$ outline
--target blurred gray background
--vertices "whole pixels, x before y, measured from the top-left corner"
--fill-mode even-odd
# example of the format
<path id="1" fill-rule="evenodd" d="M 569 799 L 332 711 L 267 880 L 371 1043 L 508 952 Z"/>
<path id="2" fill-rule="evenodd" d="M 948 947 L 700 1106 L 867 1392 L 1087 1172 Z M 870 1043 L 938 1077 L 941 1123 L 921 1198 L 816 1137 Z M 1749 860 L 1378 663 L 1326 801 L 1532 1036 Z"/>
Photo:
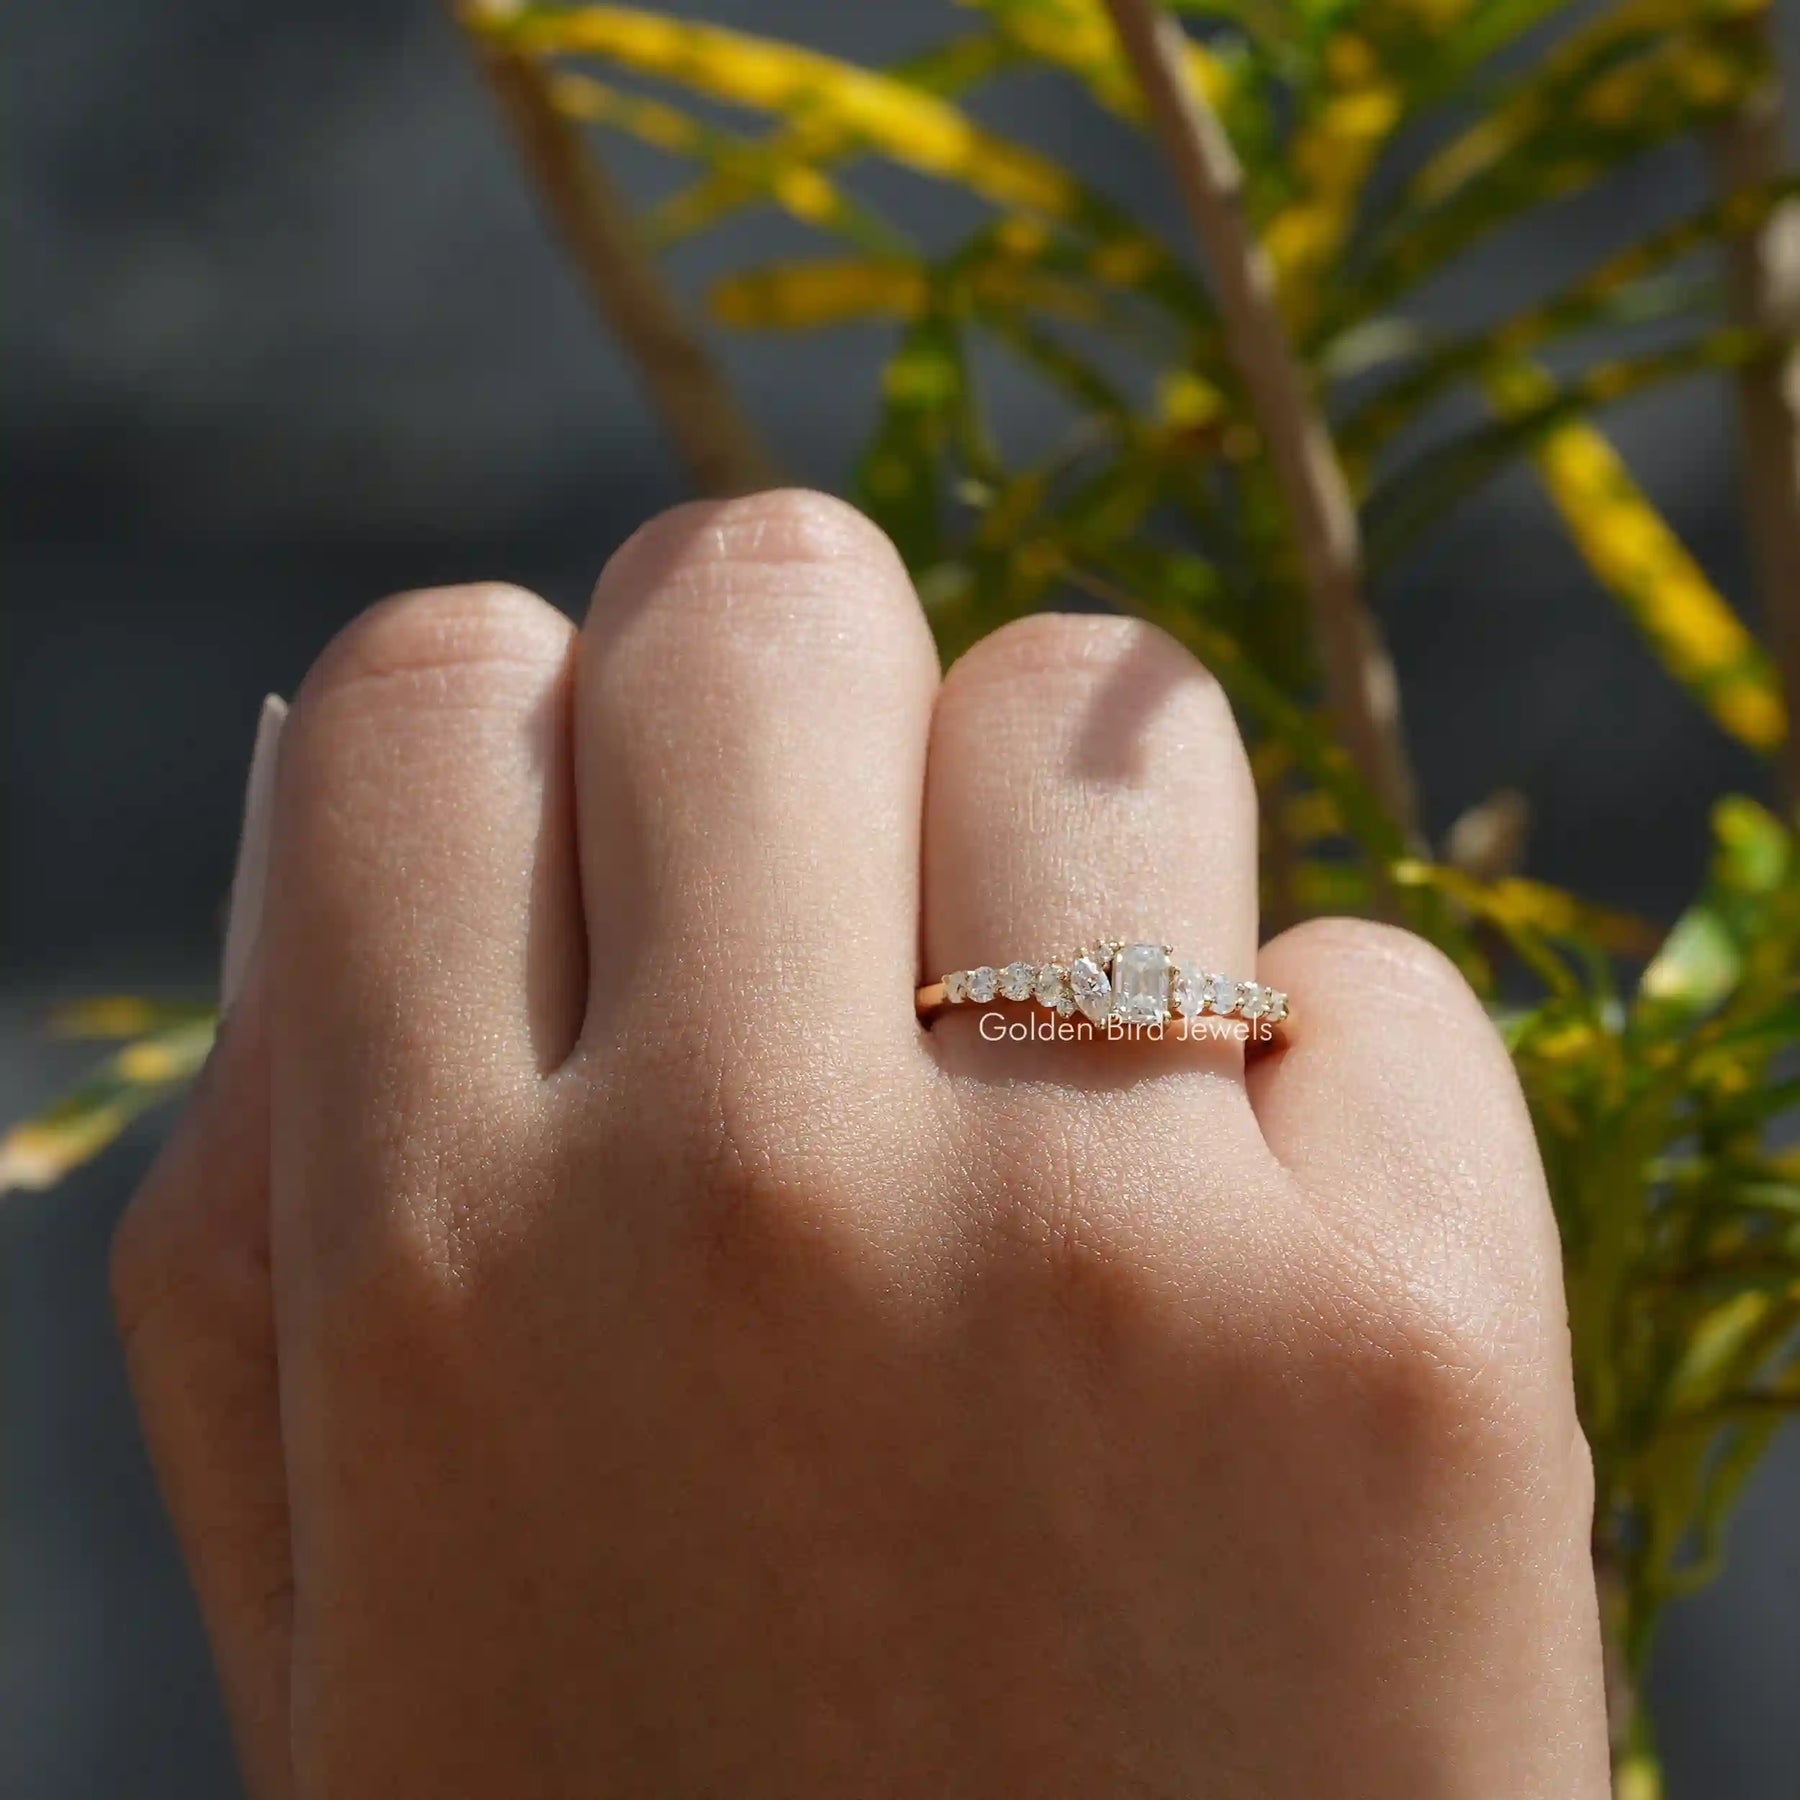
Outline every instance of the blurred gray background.
<path id="1" fill-rule="evenodd" d="M 213 0 L 160 9 L 111 0 L 8 9 L 0 98 L 11 143 L 0 169 L 8 303 L 4 315 L 4 582 L 0 589 L 0 1121 L 45 1100 L 81 1062 L 35 1029 L 46 1000 L 125 987 L 206 993 L 257 700 L 292 688 L 333 627 L 385 591 L 504 575 L 579 613 L 599 564 L 636 522 L 686 491 L 655 422 L 540 228 L 459 44 L 431 0 L 301 0 L 279 9 Z M 231 1796 L 236 1786 L 199 1630 L 135 1433 L 103 1299 L 107 1234 L 160 1129 L 154 1121 L 57 1192 L 0 1201 L 0 1796 L 34 1800 Z M 1537 873 L 1667 917 L 1700 873 L 1709 799 L 1762 778 L 1675 692 L 1587 579 L 1530 479 L 1517 475 L 1470 504 L 1382 593 L 1434 829 L 1503 783 L 1530 795 Z M 1772 1800 L 1800 1795 L 1800 1443 L 1788 1436 L 1742 1507 L 1724 1581 L 1677 1613 L 1661 1646 L 1655 1684 L 1675 1800 Z M 871 416 L 876 330 L 811 340 L 725 339 L 726 362 L 797 477 L 839 487 Z M 1428 297 L 1440 324 L 1499 313 L 1702 191 L 1698 159 L 1679 151 L 1468 262 Z M 1731 595 L 1745 595 L 1727 395 L 1698 383 L 1635 402 L 1608 422 L 1689 543 Z M 1128 197 L 1165 192 L 1160 173 L 1059 83 L 1007 83 L 986 110 Z M 961 22 L 945 7 L 766 0 L 705 12 L 869 58 L 902 54 Z M 806 245 L 801 233 L 761 214 L 679 260 L 683 280 Z M 939 241 L 968 218 L 960 205 L 897 177 L 881 191 Z M 620 150 L 615 164 L 642 194 L 672 178 L 649 156 Z M 1032 396 L 1000 378 L 1002 425 L 1031 430 Z"/>

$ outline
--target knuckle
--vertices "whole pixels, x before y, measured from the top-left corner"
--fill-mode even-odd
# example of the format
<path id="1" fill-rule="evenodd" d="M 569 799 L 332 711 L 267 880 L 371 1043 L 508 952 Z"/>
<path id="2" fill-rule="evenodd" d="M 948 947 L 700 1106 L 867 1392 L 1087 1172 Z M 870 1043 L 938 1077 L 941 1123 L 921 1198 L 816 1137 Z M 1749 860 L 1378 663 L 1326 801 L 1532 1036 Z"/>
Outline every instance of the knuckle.
<path id="1" fill-rule="evenodd" d="M 459 1369 L 470 1344 L 483 1341 L 485 1335 L 477 1313 L 482 1284 L 466 1257 L 449 1255 L 428 1241 L 428 1233 L 399 1229 L 391 1216 L 385 1229 L 371 1226 L 344 1236 L 320 1262 L 311 1326 L 320 1361 L 357 1379 L 392 1379 L 408 1369 L 418 1375 L 436 1369 L 449 1376 Z"/>
<path id="2" fill-rule="evenodd" d="M 1566 1365 L 1541 1321 L 1517 1319 L 1500 1296 L 1418 1294 L 1390 1277 L 1360 1284 L 1353 1300 L 1341 1296 L 1321 1311 L 1327 1322 L 1319 1355 L 1333 1407 L 1361 1438 L 1371 1458 L 1438 1492 L 1517 1494 L 1520 1485 L 1554 1473 L 1557 1492 L 1568 1493 L 1571 1447 L 1581 1442 Z"/>
<path id="3" fill-rule="evenodd" d="M 1322 917 L 1294 926 L 1268 948 L 1273 955 L 1277 944 L 1283 965 L 1332 966 L 1336 980 L 1353 979 L 1360 993 L 1391 998 L 1428 1015 L 1478 1018 L 1486 1024 L 1486 1012 L 1463 974 L 1442 951 L 1417 934 L 1395 925 L 1351 917 Z"/>
<path id="4" fill-rule="evenodd" d="M 761 1266 L 778 1246 L 828 1242 L 868 1224 L 883 1210 L 884 1196 L 868 1169 L 888 1166 L 879 1149 L 892 1130 L 874 1109 L 851 1099 L 828 1100 L 828 1088 L 812 1087 L 803 1073 L 790 1069 L 781 1075 L 729 1062 L 716 1069 L 703 1094 L 695 1095 L 681 1134 L 692 1158 L 686 1187 L 693 1197 L 692 1224 L 721 1267 L 739 1261 Z M 843 1130 L 810 1128 L 806 1121 L 824 1117 L 824 1105 L 830 1103 Z"/>
<path id="5" fill-rule="evenodd" d="M 868 654 L 873 644 L 883 659 L 910 655 L 935 673 L 936 663 L 925 618 L 897 553 L 885 534 L 855 508 L 830 496 L 805 490 L 778 490 L 734 499 L 688 503 L 663 513 L 639 529 L 610 559 L 597 585 L 591 621 L 605 621 L 608 637 L 643 618 L 655 621 L 657 637 L 675 636 L 720 655 L 786 656 L 798 648 L 826 658 Z"/>
<path id="6" fill-rule="evenodd" d="M 1110 615 L 1038 612 L 1006 623 L 977 642 L 957 660 L 946 677 L 947 689 L 966 684 L 982 688 L 1050 677 L 1105 679 L 1124 669 L 1162 672 L 1191 682 L 1199 666 L 1189 652 L 1165 631 L 1140 619 Z M 1205 684 L 1218 694 L 1217 684 L 1205 675 Z"/>
<path id="7" fill-rule="evenodd" d="M 1187 649 L 1161 629 L 1142 620 L 1117 616 L 1041 613 L 1011 621 L 975 644 L 951 667 L 944 679 L 943 709 L 955 721 L 975 718 L 998 707 L 1038 713 L 1044 708 L 1046 689 L 1054 689 L 1056 707 L 1066 715 L 1087 720 L 1082 730 L 1092 730 L 1096 716 L 1128 712 L 1142 726 L 1151 719 L 1167 723 L 1170 750 L 1196 739 L 1233 752 L 1247 784 L 1250 775 L 1230 706 L 1221 686 Z"/>
<path id="8" fill-rule="evenodd" d="M 303 1268 L 311 1297 L 307 1325 L 340 1368 L 457 1365 L 466 1351 L 479 1355 L 496 1319 L 508 1315 L 507 1284 L 526 1270 L 565 1214 L 559 1206 L 567 1173 L 536 1149 L 533 1102 L 516 1097 L 446 1105 L 459 1116 L 427 1123 L 428 1108 L 416 1112 L 405 1142 L 375 1148 L 337 1179 L 331 1203 L 311 1206 L 293 1231 L 291 1254 Z"/>
<path id="9" fill-rule="evenodd" d="M 345 710 L 384 705 L 396 692 L 460 705 L 479 700 L 483 693 L 505 694 L 522 681 L 535 689 L 541 685 L 545 668 L 561 666 L 574 629 L 552 605 L 525 590 L 501 582 L 408 592 L 377 603 L 339 631 L 308 672 L 294 704 L 291 731 L 303 738 L 318 715 L 330 715 L 336 725 Z"/>
<path id="10" fill-rule="evenodd" d="M 1155 810 L 1202 799 L 1245 828 L 1256 817 L 1250 765 L 1230 704 L 1220 684 L 1182 644 L 1153 624 L 1129 617 L 1042 613 L 1009 622 L 973 646 L 947 672 L 934 721 L 934 741 L 952 762 L 962 762 L 1000 733 L 1029 730 L 1040 766 L 1057 765 L 1059 776 L 1103 779 L 1113 786 L 1128 773 L 1145 793 L 1154 788 Z"/>
<path id="11" fill-rule="evenodd" d="M 858 509 L 832 496 L 807 489 L 778 489 L 729 499 L 691 501 L 666 510 L 639 528 L 612 557 L 601 581 L 626 570 L 639 577 L 660 567 L 712 561 L 780 567 L 815 562 L 852 562 L 898 566 L 898 556 L 885 534 Z"/>

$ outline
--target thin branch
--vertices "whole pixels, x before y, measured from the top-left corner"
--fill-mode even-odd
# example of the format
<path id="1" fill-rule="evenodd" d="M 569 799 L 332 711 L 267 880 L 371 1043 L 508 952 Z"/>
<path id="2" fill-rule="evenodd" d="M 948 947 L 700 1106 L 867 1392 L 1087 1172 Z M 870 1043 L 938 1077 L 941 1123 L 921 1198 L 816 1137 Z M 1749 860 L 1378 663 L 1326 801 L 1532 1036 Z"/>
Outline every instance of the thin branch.
<path id="1" fill-rule="evenodd" d="M 544 210 L 561 238 L 595 307 L 626 349 L 700 489 L 712 495 L 752 491 L 777 484 L 779 474 L 643 239 L 628 204 L 573 122 L 558 113 L 553 101 L 549 74 L 538 60 L 519 54 L 480 28 L 480 13 L 453 8 L 465 25 L 477 58 Z"/>
<path id="2" fill-rule="evenodd" d="M 1800 804 L 1800 198 L 1777 204 L 1757 230 L 1729 238 L 1725 245 L 1729 299 L 1734 322 L 1786 343 L 1784 350 L 1743 365 L 1736 378 L 1746 523 L 1763 619 L 1783 691 L 1790 726 L 1781 754 L 1782 787 L 1789 806 Z M 1779 180 L 1790 168 L 1773 7 L 1745 20 L 1741 29 L 1755 36 L 1766 57 L 1767 75 L 1742 107 L 1717 130 L 1714 141 L 1715 177 L 1725 196 Z"/>
<path id="3" fill-rule="evenodd" d="M 1632 1627 L 1630 1587 L 1611 1537 L 1596 1530 L 1593 1553 L 1601 1627 L 1604 1682 L 1610 1750 L 1618 1797 L 1626 1791 L 1620 1775 L 1635 1765 L 1640 1777 L 1654 1773 L 1654 1765 L 1638 1760 L 1643 1734 L 1642 1702 L 1630 1651 Z M 1639 1789 L 1654 1795 L 1658 1788 Z"/>
<path id="4" fill-rule="evenodd" d="M 1185 36 L 1176 21 L 1151 0 L 1109 0 L 1110 11 L 1176 175 L 1182 199 L 1214 283 L 1228 346 L 1271 457 L 1273 471 L 1292 521 L 1309 597 L 1328 700 L 1346 747 L 1362 776 L 1408 836 L 1416 835 L 1416 798 L 1401 732 L 1398 689 L 1390 658 L 1365 602 L 1356 511 L 1335 448 L 1280 318 L 1272 269 L 1243 209 L 1243 175 L 1222 124 L 1185 72 Z"/>

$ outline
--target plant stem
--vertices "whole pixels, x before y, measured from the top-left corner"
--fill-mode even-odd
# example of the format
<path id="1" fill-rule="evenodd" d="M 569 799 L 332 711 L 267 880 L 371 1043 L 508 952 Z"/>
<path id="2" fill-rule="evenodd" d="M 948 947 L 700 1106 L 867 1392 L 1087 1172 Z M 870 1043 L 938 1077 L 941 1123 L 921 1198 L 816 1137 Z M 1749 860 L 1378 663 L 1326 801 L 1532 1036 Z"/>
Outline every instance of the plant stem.
<path id="1" fill-rule="evenodd" d="M 1281 320 L 1272 267 L 1244 212 L 1242 171 L 1222 123 L 1185 73 L 1185 37 L 1178 23 L 1151 0 L 1107 0 L 1115 27 L 1144 93 L 1216 290 L 1228 347 L 1269 450 L 1273 472 L 1294 526 L 1329 703 L 1348 752 L 1364 779 L 1409 837 L 1417 836 L 1415 789 L 1403 742 L 1395 671 L 1363 593 L 1362 560 L 1355 507 L 1331 437 Z"/>
<path id="2" fill-rule="evenodd" d="M 1782 349 L 1741 366 L 1736 376 L 1746 524 L 1762 613 L 1783 691 L 1790 728 L 1781 751 L 1781 783 L 1788 806 L 1800 805 L 1800 340 L 1800 200 L 1789 199 L 1776 206 L 1757 230 L 1728 237 L 1725 247 L 1729 301 L 1735 323 L 1786 342 Z M 1779 179 L 1789 167 L 1773 6 L 1742 22 L 1765 55 L 1767 74 L 1741 108 L 1715 132 L 1713 151 L 1716 179 L 1724 195 Z"/>
<path id="3" fill-rule="evenodd" d="M 527 171 L 596 308 L 635 362 L 646 388 L 700 489 L 710 495 L 751 491 L 777 484 L 776 468 L 640 235 L 629 206 L 574 124 L 555 109 L 548 73 L 537 59 L 517 53 L 481 28 L 481 11 L 460 14 L 477 59 Z"/>
<path id="4" fill-rule="evenodd" d="M 1634 1633 L 1630 1587 L 1615 1548 L 1604 1532 L 1596 1530 L 1593 1552 L 1600 1619 L 1614 1800 L 1662 1800 L 1663 1788 L 1660 1766 L 1652 1746 L 1641 1699 L 1633 1641 Z"/>

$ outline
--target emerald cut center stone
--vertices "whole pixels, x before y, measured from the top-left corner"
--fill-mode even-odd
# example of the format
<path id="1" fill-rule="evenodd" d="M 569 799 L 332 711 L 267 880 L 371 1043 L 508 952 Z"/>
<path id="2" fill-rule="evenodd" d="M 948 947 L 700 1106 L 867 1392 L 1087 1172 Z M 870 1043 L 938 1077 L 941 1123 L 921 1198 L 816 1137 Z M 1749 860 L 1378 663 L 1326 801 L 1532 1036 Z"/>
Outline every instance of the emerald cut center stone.
<path id="1" fill-rule="evenodd" d="M 1168 1018 L 1169 974 L 1169 957 L 1161 945 L 1127 944 L 1119 947 L 1114 956 L 1112 968 L 1113 1016 L 1124 1023 L 1138 1025 L 1160 1024 Z"/>

